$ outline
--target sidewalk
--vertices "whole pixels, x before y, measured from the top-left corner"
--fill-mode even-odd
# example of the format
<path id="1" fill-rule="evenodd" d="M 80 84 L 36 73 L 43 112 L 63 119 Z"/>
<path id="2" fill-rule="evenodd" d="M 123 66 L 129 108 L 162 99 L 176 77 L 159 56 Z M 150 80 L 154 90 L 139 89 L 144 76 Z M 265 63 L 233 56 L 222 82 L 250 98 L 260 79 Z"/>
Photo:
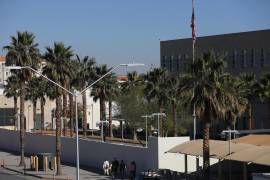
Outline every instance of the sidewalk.
<path id="1" fill-rule="evenodd" d="M 60 176 L 55 176 L 55 172 L 52 170 L 48 170 L 47 172 L 43 171 L 34 171 L 30 170 L 30 158 L 26 157 L 25 160 L 26 165 L 25 171 L 23 167 L 19 167 L 18 164 L 19 164 L 20 156 L 19 155 L 15 153 L 11 153 L 0 150 L 0 165 L 3 166 L 4 164 L 4 168 L 8 170 L 23 174 L 24 173 L 27 175 L 43 179 L 51 180 L 49 179 L 62 180 L 75 180 L 76 178 L 76 168 L 68 165 L 61 165 L 62 169 L 62 175 Z M 80 179 L 102 180 L 106 180 L 111 178 L 100 174 L 100 172 L 96 172 L 96 170 L 86 170 L 80 169 Z"/>

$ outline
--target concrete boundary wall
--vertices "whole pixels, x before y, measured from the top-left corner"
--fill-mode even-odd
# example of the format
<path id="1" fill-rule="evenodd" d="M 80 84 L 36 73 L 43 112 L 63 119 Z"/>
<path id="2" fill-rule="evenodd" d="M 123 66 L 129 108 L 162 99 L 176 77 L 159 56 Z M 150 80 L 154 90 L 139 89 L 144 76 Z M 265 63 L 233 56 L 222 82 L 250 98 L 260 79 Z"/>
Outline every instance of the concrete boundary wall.
<path id="1" fill-rule="evenodd" d="M 92 140 L 88 140 L 80 139 L 80 165 L 95 168 L 101 168 L 104 160 L 111 160 L 115 157 L 119 160 L 123 160 L 128 166 L 131 161 L 135 161 L 137 165 L 138 172 L 143 171 L 150 169 L 158 169 L 158 163 L 157 138 L 151 137 L 149 140 L 148 148 L 128 145 L 119 144 L 102 142 Z M 42 152 L 46 152 L 55 153 L 55 136 L 26 133 L 25 142 L 25 152 L 30 154 L 34 154 Z M 3 129 L 0 129 L 0 149 L 18 152 L 20 151 L 19 136 L 19 131 L 15 131 Z M 75 138 L 65 137 L 61 137 L 61 161 L 76 164 L 76 143 Z"/>
<path id="2" fill-rule="evenodd" d="M 175 170 L 175 171 L 184 172 L 184 164 L 183 155 L 169 154 L 165 154 L 166 151 L 178 144 L 189 141 L 189 137 L 169 137 L 165 138 L 149 137 L 148 140 L 148 147 L 143 147 L 112 143 L 103 142 L 92 140 L 80 139 L 80 165 L 95 168 L 101 168 L 104 160 L 112 161 L 114 157 L 119 160 L 123 160 L 128 166 L 131 161 L 136 161 L 138 172 L 142 171 L 146 171 L 149 169 L 159 169 L 159 168 Z M 25 142 L 25 152 L 29 154 L 44 153 L 48 152 L 55 153 L 55 136 L 29 133 L 26 133 Z M 0 149 L 18 152 L 20 151 L 19 145 L 19 131 L 0 129 Z M 76 143 L 75 138 L 65 137 L 61 137 L 61 161 L 76 164 Z M 191 160 L 189 164 L 189 170 L 192 171 L 195 165 Z"/>

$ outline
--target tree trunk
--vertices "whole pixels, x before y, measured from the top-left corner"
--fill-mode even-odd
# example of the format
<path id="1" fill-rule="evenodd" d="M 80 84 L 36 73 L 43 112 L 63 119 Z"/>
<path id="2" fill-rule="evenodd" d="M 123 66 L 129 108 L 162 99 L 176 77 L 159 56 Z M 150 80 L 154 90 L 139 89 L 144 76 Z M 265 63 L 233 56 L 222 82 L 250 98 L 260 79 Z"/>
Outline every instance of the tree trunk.
<path id="1" fill-rule="evenodd" d="M 60 88 L 57 87 L 58 97 L 56 99 L 56 156 L 57 170 L 56 174 L 59 175 L 61 175 L 61 168 L 60 163 L 61 163 L 60 159 L 61 153 L 61 106 L 62 102 L 60 101 L 62 101 L 61 96 L 60 90 L 61 92 Z"/>
<path id="2" fill-rule="evenodd" d="M 160 128 L 159 131 L 160 134 L 157 134 L 162 137 L 163 135 L 163 116 L 160 116 L 159 119 L 160 122 L 159 123 Z M 163 113 L 163 105 L 164 104 L 160 103 L 159 108 L 159 113 Z"/>
<path id="3" fill-rule="evenodd" d="M 74 132 L 74 128 L 73 113 L 73 97 L 70 93 L 69 95 L 69 106 L 70 112 L 69 110 L 70 114 L 70 136 L 73 137 Z"/>
<path id="4" fill-rule="evenodd" d="M 249 102 L 248 104 L 247 110 L 248 112 L 247 111 L 248 118 L 247 116 L 248 122 L 248 129 L 251 130 L 252 128 L 252 106 Z"/>
<path id="5" fill-rule="evenodd" d="M 133 140 L 138 140 L 136 130 L 136 128 L 133 128 Z"/>
<path id="6" fill-rule="evenodd" d="M 173 121 L 173 131 L 174 137 L 177 137 L 177 129 L 176 114 L 176 105 L 173 101 L 172 105 L 172 109 Z"/>
<path id="7" fill-rule="evenodd" d="M 63 109 L 62 113 L 63 117 L 63 123 L 64 127 L 63 125 L 64 130 L 63 131 L 63 135 L 66 136 L 67 126 L 67 119 L 66 121 L 67 113 L 67 95 L 65 91 L 62 91 L 63 95 Z M 64 86 L 65 88 L 65 85 Z"/>
<path id="8" fill-rule="evenodd" d="M 86 102 L 87 104 L 86 99 L 86 92 L 83 92 L 82 96 L 83 104 L 83 133 L 85 138 L 87 135 L 87 115 Z"/>
<path id="9" fill-rule="evenodd" d="M 113 137 L 112 121 L 112 101 L 109 101 L 109 127 L 110 137 Z"/>
<path id="10" fill-rule="evenodd" d="M 14 112 L 15 126 L 17 131 L 18 129 L 18 117 L 17 119 L 18 115 L 17 117 L 18 113 L 17 97 L 16 96 L 13 97 L 14 103 Z"/>
<path id="11" fill-rule="evenodd" d="M 106 133 L 104 130 L 104 126 L 106 125 L 105 122 L 106 118 L 105 111 L 106 107 L 105 109 L 105 102 L 103 98 L 101 96 L 100 101 L 100 120 L 103 122 L 100 122 L 103 123 L 103 126 L 102 125 L 101 123 L 101 127 L 102 128 L 103 127 L 102 131 L 103 131 L 103 137 L 100 138 L 103 138 L 105 137 L 105 133 Z"/>
<path id="12" fill-rule="evenodd" d="M 44 108 L 45 104 L 44 97 L 41 97 L 40 100 L 41 116 L 41 133 L 43 133 L 44 129 Z"/>
<path id="13" fill-rule="evenodd" d="M 25 120 L 24 110 L 25 90 L 25 82 L 21 82 L 20 85 L 21 90 L 20 99 L 20 148 L 21 154 L 19 166 L 24 166 L 25 164 L 24 152 L 25 140 L 25 126 L 24 128 Z"/>
<path id="14" fill-rule="evenodd" d="M 37 124 L 36 119 L 36 111 L 37 107 L 36 109 L 37 104 L 37 100 L 34 100 L 33 103 L 33 119 L 32 117 L 33 121 L 33 129 L 37 129 L 37 125 L 36 122 Z M 28 118 L 29 120 L 29 117 Z"/>
<path id="15" fill-rule="evenodd" d="M 209 118 L 211 117 L 207 116 L 204 116 L 203 119 L 203 126 L 204 124 L 203 133 L 203 165 L 204 177 L 205 179 L 209 179 L 210 177 L 210 163 L 209 154 L 210 148 L 209 139 L 210 123 Z"/>

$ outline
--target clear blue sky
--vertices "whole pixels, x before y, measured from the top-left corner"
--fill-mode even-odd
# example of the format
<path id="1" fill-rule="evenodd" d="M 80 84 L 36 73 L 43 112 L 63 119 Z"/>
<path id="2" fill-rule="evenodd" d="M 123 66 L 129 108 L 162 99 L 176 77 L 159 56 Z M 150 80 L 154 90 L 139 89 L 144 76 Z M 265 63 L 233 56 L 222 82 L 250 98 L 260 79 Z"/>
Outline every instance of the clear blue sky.
<path id="1" fill-rule="evenodd" d="M 104 63 L 112 65 L 134 61 L 139 62 L 144 62 L 149 69 L 151 63 L 158 67 L 159 65 L 159 39 L 164 40 L 180 38 L 186 38 L 191 36 L 190 22 L 191 16 L 191 0 L 0 0 L 0 48 L 9 43 L 9 36 L 14 35 L 17 30 L 22 31 L 27 30 L 35 33 L 37 42 L 39 43 L 41 51 L 44 52 L 44 47 L 52 45 L 54 41 L 60 41 L 72 46 L 75 52 L 82 56 L 87 55 L 96 57 L 98 63 Z M 264 29 L 270 29 L 270 0 L 195 0 L 196 31 L 199 36 Z M 0 54 L 6 54 L 2 50 Z"/>

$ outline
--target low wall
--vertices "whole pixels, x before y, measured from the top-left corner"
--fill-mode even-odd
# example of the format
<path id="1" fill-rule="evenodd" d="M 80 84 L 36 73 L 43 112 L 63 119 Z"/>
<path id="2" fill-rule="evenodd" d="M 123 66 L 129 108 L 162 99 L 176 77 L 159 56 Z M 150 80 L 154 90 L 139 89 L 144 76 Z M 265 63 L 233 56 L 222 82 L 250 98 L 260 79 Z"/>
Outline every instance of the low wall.
<path id="1" fill-rule="evenodd" d="M 157 138 L 151 137 L 153 138 L 149 138 L 148 148 L 135 146 L 102 142 L 92 140 L 88 140 L 80 139 L 80 165 L 96 168 L 101 168 L 104 160 L 113 160 L 114 157 L 119 160 L 123 160 L 128 165 L 131 161 L 135 161 L 137 165 L 138 172 L 143 171 L 150 169 L 158 169 Z M 25 152 L 27 153 L 34 154 L 42 152 L 46 152 L 55 153 L 55 136 L 26 133 L 25 142 Z M 3 149 L 12 151 L 19 152 L 19 131 L 15 131 L 3 129 L 0 129 L 0 148 Z M 61 137 L 61 161 L 63 162 L 76 163 L 76 143 L 75 138 L 65 137 Z"/>
<path id="2" fill-rule="evenodd" d="M 148 147 L 141 147 L 124 144 L 103 142 L 92 140 L 80 139 L 79 143 L 80 147 L 80 165 L 96 168 L 101 168 L 104 160 L 112 161 L 114 157 L 119 160 L 123 160 L 128 166 L 131 161 L 136 161 L 138 172 L 150 169 L 169 169 L 180 172 L 184 172 L 184 155 L 178 154 L 164 153 L 173 147 L 184 142 L 189 141 L 189 137 L 164 137 L 166 138 L 148 137 Z M 35 134 L 26 132 L 25 143 L 25 153 L 34 154 L 42 152 L 46 152 L 55 153 L 55 136 Z M 19 144 L 19 131 L 15 131 L 3 129 L 0 129 L 0 149 L 2 149 L 19 152 L 20 151 Z M 76 139 L 68 137 L 61 137 L 61 161 L 76 164 Z M 196 163 L 192 157 L 188 157 L 189 161 L 188 166 L 188 171 L 191 172 L 195 170 Z"/>

